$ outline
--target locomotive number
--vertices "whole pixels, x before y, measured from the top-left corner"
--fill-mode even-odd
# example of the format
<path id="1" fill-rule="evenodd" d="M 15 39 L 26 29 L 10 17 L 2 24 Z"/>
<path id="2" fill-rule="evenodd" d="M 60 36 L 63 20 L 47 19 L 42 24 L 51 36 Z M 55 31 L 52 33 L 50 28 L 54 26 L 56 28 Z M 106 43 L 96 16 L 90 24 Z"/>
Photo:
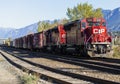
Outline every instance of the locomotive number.
<path id="1" fill-rule="evenodd" d="M 93 32 L 95 34 L 101 33 L 105 32 L 105 29 L 94 29 Z"/>

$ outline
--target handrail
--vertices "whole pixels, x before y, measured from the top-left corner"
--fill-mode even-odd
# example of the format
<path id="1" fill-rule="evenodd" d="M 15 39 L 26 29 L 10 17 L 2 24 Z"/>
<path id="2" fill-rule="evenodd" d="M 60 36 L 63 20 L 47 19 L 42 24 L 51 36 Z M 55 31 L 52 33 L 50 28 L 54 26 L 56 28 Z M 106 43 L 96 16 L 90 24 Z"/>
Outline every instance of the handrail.
<path id="1" fill-rule="evenodd" d="M 85 43 L 86 47 L 87 45 L 87 44 L 90 39 L 93 35 L 93 33 L 87 40 Z"/>

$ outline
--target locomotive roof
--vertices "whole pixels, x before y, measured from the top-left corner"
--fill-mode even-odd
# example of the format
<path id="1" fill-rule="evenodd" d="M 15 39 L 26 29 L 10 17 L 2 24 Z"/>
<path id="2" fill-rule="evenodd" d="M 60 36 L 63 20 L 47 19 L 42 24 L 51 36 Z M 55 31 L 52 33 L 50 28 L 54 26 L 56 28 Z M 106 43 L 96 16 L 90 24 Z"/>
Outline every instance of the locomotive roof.
<path id="1" fill-rule="evenodd" d="M 79 19 L 77 20 L 76 20 L 69 22 L 65 24 L 62 25 L 66 28 L 65 29 L 67 28 L 65 27 L 74 26 L 75 23 L 84 19 Z M 56 26 L 47 30 L 44 31 L 58 31 L 58 26 Z"/>
<path id="2" fill-rule="evenodd" d="M 64 23 L 64 28 L 65 30 L 69 30 L 71 26 L 75 26 L 77 22 L 82 21 L 80 20 L 76 20 L 74 21 L 69 22 L 65 24 Z"/>
<path id="3" fill-rule="evenodd" d="M 74 20 L 76 21 L 72 21 L 65 24 L 64 26 L 73 25 L 74 23 L 80 21 L 78 20 Z"/>

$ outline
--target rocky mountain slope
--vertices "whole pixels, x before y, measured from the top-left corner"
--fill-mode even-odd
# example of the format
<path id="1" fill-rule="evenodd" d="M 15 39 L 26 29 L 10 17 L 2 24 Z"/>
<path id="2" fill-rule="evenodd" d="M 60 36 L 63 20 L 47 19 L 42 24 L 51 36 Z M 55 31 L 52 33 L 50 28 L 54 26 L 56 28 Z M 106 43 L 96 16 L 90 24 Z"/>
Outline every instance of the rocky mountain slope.
<path id="1" fill-rule="evenodd" d="M 110 31 L 120 31 L 120 7 L 118 8 L 117 8 L 113 10 L 103 10 L 104 18 L 105 18 L 107 22 L 107 26 Z"/>

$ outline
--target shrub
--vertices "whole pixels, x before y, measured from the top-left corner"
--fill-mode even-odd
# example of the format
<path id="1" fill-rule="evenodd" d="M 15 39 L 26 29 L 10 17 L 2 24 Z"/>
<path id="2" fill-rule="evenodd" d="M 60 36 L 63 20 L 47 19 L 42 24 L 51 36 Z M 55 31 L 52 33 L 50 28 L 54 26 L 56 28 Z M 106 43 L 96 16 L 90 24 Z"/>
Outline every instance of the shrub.
<path id="1" fill-rule="evenodd" d="M 37 81 L 39 79 L 35 76 L 31 75 L 22 75 L 24 76 L 20 76 L 22 77 L 20 78 L 22 82 L 22 84 L 37 84 Z"/>

